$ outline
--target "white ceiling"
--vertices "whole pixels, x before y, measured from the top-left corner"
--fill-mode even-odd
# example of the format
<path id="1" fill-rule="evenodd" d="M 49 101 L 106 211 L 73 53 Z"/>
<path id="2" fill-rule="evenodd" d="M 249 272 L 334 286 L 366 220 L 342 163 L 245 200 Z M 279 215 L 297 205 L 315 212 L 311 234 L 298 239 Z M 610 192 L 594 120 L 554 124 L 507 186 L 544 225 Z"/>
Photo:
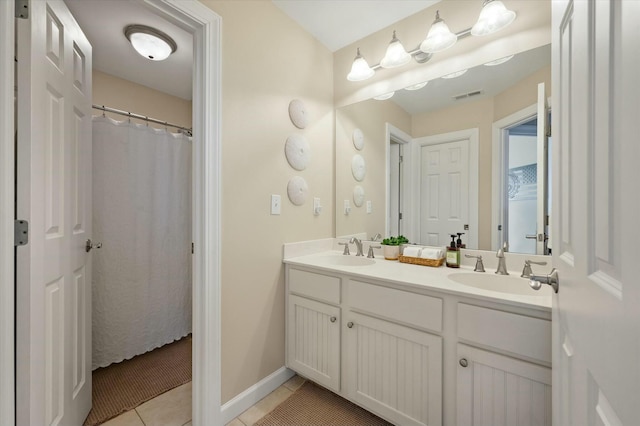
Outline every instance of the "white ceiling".
<path id="1" fill-rule="evenodd" d="M 334 52 L 348 45 L 428 7 L 439 2 L 439 0 L 300 0 L 272 0 L 274 4 L 282 10 L 326 46 L 330 51 Z"/>
<path id="2" fill-rule="evenodd" d="M 190 34 L 156 15 L 137 2 L 122 0 L 64 0 L 68 7 L 82 28 L 93 48 L 93 67 L 98 70 L 185 99 L 192 99 L 192 71 L 193 55 L 192 48 L 193 42 Z M 123 28 L 131 24 L 143 24 L 159 29 L 172 37 L 178 45 L 177 50 L 166 61 L 150 61 L 137 54 L 124 35 Z"/>

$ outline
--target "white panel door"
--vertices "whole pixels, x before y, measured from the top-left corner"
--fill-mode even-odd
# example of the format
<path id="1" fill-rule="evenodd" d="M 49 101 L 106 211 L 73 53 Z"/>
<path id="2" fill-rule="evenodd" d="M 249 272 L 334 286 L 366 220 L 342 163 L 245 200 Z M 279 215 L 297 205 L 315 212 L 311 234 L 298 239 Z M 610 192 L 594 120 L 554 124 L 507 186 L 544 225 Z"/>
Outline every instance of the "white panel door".
<path id="1" fill-rule="evenodd" d="M 347 394 L 352 400 L 399 425 L 442 425 L 442 338 L 437 336 L 367 316 L 350 312 L 344 327 L 347 363 L 344 373 L 346 378 Z"/>
<path id="2" fill-rule="evenodd" d="M 29 20 L 17 19 L 18 33 L 18 176 L 17 199 L 18 217 L 28 219 L 30 226 L 30 242 L 17 250 L 17 423 L 21 425 L 81 425 L 91 408 L 91 258 L 84 245 L 91 235 L 91 70 L 92 48 L 63 2 L 59 0 L 30 1 Z"/>
<path id="3" fill-rule="evenodd" d="M 424 145 L 420 151 L 421 173 L 420 186 L 420 243 L 433 246 L 445 246 L 450 240 L 449 235 L 458 232 L 469 232 L 463 229 L 469 222 L 469 140 L 461 140 L 434 145 Z"/>
<path id="4" fill-rule="evenodd" d="M 502 355 L 458 344 L 457 399 L 456 405 L 457 425 L 463 426 L 552 426 L 552 403 L 551 370 L 552 369 Z"/>
<path id="5" fill-rule="evenodd" d="M 640 420 L 640 283 L 638 277 L 638 254 L 640 202 L 638 187 L 640 176 L 638 138 L 640 53 L 640 2 L 619 0 L 577 1 L 557 0 L 552 7 L 553 66 L 553 104 L 553 261 L 559 272 L 560 285 L 558 294 L 553 298 L 553 387 L 554 425 L 636 425 Z"/>
<path id="6" fill-rule="evenodd" d="M 290 295 L 288 305 L 288 367 L 316 382 L 336 392 L 340 392 L 340 308 L 297 296 Z"/>

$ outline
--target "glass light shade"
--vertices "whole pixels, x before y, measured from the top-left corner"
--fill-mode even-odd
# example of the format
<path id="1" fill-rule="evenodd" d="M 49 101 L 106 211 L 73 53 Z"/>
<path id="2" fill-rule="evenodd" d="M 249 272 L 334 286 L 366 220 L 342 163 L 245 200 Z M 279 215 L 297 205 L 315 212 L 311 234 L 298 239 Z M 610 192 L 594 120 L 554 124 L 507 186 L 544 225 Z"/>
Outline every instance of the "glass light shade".
<path id="1" fill-rule="evenodd" d="M 399 67 L 408 63 L 411 59 L 411 55 L 409 55 L 401 43 L 396 37 L 395 30 L 393 33 L 393 37 L 387 49 L 386 53 L 384 57 L 381 61 L 380 66 L 384 68 L 392 68 Z"/>
<path id="2" fill-rule="evenodd" d="M 439 11 L 437 11 L 435 20 L 428 32 L 426 39 L 421 43 L 420 48 L 421 51 L 427 53 L 436 53 L 447 49 L 453 46 L 457 41 L 457 35 L 451 32 L 446 24 L 439 16 Z"/>
<path id="3" fill-rule="evenodd" d="M 508 10 L 500 0 L 485 0 L 484 4 L 477 22 L 471 29 L 471 34 L 474 36 L 479 36 L 491 34 L 504 28 L 513 22 L 516 16 L 515 12 Z"/>
<path id="4" fill-rule="evenodd" d="M 361 56 L 359 48 L 357 50 L 357 55 L 354 60 L 350 73 L 346 76 L 349 81 L 362 81 L 367 79 L 373 76 L 375 72 L 369 65 L 365 59 Z"/>
<path id="5" fill-rule="evenodd" d="M 510 55 L 510 56 L 505 57 L 492 61 L 488 62 L 483 65 L 487 66 L 494 66 L 502 64 L 508 61 L 514 57 L 514 55 Z"/>
<path id="6" fill-rule="evenodd" d="M 469 69 L 466 69 L 458 71 L 442 76 L 441 78 L 446 79 L 450 79 L 459 77 L 466 73 L 468 70 Z"/>
<path id="7" fill-rule="evenodd" d="M 164 33 L 154 28 L 142 25 L 130 25 L 124 29 L 124 34 L 138 53 L 145 58 L 155 61 L 161 61 L 167 59 L 177 48 L 175 41 L 170 37 Z"/>
<path id="8" fill-rule="evenodd" d="M 392 97 L 395 93 L 396 92 L 390 92 L 388 93 L 374 97 L 375 100 L 386 100 Z"/>
<path id="9" fill-rule="evenodd" d="M 413 85 L 405 87 L 404 89 L 409 91 L 413 91 L 418 90 L 426 86 L 428 82 L 429 81 L 427 81 Z"/>

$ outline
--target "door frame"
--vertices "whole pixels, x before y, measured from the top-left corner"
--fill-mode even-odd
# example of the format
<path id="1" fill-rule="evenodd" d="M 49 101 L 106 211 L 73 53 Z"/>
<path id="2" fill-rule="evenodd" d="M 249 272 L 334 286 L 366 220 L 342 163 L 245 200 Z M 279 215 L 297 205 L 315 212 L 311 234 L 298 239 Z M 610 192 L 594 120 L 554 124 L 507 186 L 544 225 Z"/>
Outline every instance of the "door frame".
<path id="1" fill-rule="evenodd" d="M 401 170 L 402 180 L 401 185 L 401 189 L 404 194 L 399 194 L 402 205 L 401 213 L 405 214 L 411 210 L 408 204 L 408 198 L 407 194 L 411 194 L 411 190 L 410 186 L 411 182 L 410 174 L 411 154 L 411 143 L 413 139 L 410 135 L 404 132 L 398 128 L 387 122 L 385 123 L 386 161 L 386 169 L 385 173 L 386 187 L 386 201 L 385 224 L 385 238 L 390 236 L 390 225 L 389 221 L 391 209 L 391 190 L 390 186 L 391 182 L 390 178 L 391 166 L 391 142 L 395 141 L 402 147 L 409 148 L 402 150 L 403 162 L 405 165 Z M 409 229 L 405 224 L 409 221 L 403 222 L 404 229 Z"/>
<path id="2" fill-rule="evenodd" d="M 506 181 L 502 172 L 506 163 L 504 146 L 507 138 L 507 131 L 511 128 L 528 121 L 537 116 L 538 112 L 538 105 L 536 103 L 496 121 L 492 125 L 492 204 L 491 213 L 492 217 L 491 226 L 491 249 L 495 251 L 502 246 L 502 231 L 498 231 L 498 225 L 502 224 L 504 228 L 504 222 L 506 207 L 504 202 Z"/>
<path id="3" fill-rule="evenodd" d="M 194 253 L 193 258 L 193 383 L 192 414 L 193 424 L 221 425 L 221 284 L 220 262 L 221 252 L 221 174 L 221 17 L 196 0 L 136 0 L 151 11 L 172 22 L 193 35 L 194 51 L 193 94 L 192 104 L 194 137 L 193 152 L 193 194 L 192 209 Z M 14 264 L 13 228 L 15 201 L 15 168 L 13 95 L 14 91 L 14 1 L 2 1 L 0 5 L 0 112 L 0 195 L 0 302 L 0 408 L 0 424 L 15 424 L 15 349 Z"/>
<path id="4" fill-rule="evenodd" d="M 464 139 L 469 140 L 469 169 L 468 184 L 469 192 L 468 196 L 469 214 L 468 222 L 470 229 L 476 230 L 472 235 L 467 230 L 467 247 L 477 249 L 479 242 L 479 128 L 470 128 L 461 130 L 416 138 L 411 143 L 412 158 L 411 165 L 412 199 L 410 225 L 411 235 L 414 240 L 419 236 L 421 231 L 420 218 L 420 202 L 421 178 L 420 149 L 425 146 L 436 145 Z"/>

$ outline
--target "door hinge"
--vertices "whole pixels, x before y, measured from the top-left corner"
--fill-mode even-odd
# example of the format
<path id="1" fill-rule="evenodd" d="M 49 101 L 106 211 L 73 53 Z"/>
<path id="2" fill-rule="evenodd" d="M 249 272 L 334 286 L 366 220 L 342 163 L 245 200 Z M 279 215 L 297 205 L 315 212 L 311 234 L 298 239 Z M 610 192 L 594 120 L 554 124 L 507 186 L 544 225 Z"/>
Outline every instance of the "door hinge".
<path id="1" fill-rule="evenodd" d="M 399 163 L 403 163 L 403 157 L 401 154 L 399 157 Z"/>
<path id="2" fill-rule="evenodd" d="M 28 244 L 28 222 L 24 220 L 14 220 L 14 246 L 22 246 Z"/>
<path id="3" fill-rule="evenodd" d="M 192 241 L 191 246 L 191 253 L 194 254 L 194 244 Z"/>
<path id="4" fill-rule="evenodd" d="M 29 0 L 15 0 L 15 18 L 26 19 L 30 18 L 29 17 Z"/>
<path id="5" fill-rule="evenodd" d="M 552 135 L 552 131 L 551 124 L 548 124 L 546 134 L 547 137 L 551 137 Z"/>
<path id="6" fill-rule="evenodd" d="M 403 218 L 403 214 L 401 213 L 399 213 L 399 220 L 402 220 Z"/>

